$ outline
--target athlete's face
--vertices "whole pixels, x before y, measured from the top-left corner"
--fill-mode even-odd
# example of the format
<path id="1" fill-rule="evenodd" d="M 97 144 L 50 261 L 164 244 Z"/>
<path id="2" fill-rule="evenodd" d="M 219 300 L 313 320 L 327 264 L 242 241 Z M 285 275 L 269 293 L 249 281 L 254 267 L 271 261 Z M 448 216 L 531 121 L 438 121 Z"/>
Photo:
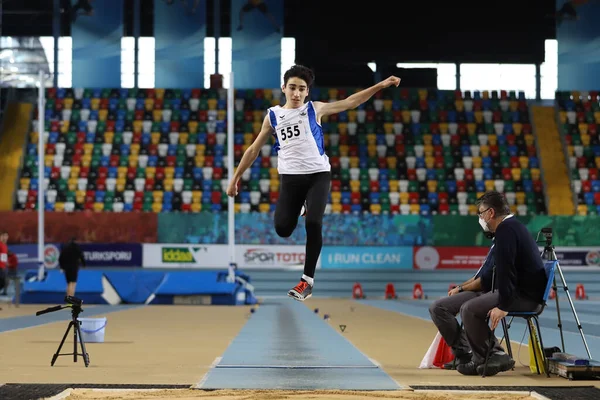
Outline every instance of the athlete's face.
<path id="1" fill-rule="evenodd" d="M 4 233 L 0 235 L 0 242 L 7 243 L 8 241 L 9 236 L 8 233 Z"/>
<path id="2" fill-rule="evenodd" d="M 285 94 L 286 99 L 286 103 L 294 107 L 299 107 L 304 104 L 305 99 L 308 95 L 309 91 L 307 84 L 304 80 L 296 77 L 292 77 L 286 82 L 288 83 L 281 88 Z"/>

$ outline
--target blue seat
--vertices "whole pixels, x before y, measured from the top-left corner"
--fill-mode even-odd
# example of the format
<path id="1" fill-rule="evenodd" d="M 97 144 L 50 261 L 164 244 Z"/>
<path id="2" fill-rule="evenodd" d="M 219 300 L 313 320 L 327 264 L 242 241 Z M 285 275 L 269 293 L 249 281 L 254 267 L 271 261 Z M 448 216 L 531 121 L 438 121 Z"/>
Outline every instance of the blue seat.
<path id="1" fill-rule="evenodd" d="M 537 334 L 539 338 L 540 345 L 544 366 L 547 377 L 550 377 L 548 361 L 543 351 L 544 347 L 539 322 L 539 317 L 545 309 L 554 281 L 555 271 L 558 261 L 545 261 L 544 265 L 547 281 L 542 303 L 538 310 L 527 312 L 509 312 L 507 317 L 515 317 L 524 318 L 530 335 L 530 345 L 534 345 L 535 341 L 534 335 L 531 329 L 531 320 L 535 321 Z M 513 358 L 510 340 L 508 333 L 509 327 L 506 323 L 506 316 L 502 322 L 506 347 L 511 358 Z M 539 363 L 537 359 L 537 352 L 534 351 L 534 357 L 538 374 L 540 374 L 540 370 Z M 485 374 L 485 368 L 484 366 L 484 376 Z"/>

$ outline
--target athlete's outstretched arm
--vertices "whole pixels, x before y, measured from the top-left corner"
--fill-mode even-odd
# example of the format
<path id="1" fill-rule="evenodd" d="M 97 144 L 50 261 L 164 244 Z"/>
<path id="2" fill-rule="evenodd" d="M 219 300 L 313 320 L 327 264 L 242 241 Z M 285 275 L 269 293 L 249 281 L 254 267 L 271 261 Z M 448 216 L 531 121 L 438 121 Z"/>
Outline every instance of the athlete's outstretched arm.
<path id="1" fill-rule="evenodd" d="M 361 104 L 365 102 L 373 96 L 377 92 L 392 85 L 398 86 L 401 79 L 391 75 L 389 78 L 350 96 L 345 99 L 329 103 L 321 102 L 313 102 L 317 115 L 321 117 L 341 112 L 358 107 Z"/>
<path id="2" fill-rule="evenodd" d="M 243 174 L 254 162 L 265 144 L 274 131 L 270 123 L 268 113 L 263 122 L 261 130 L 255 140 L 244 153 L 241 160 L 227 189 L 227 195 L 233 197 L 237 195 L 238 191 L 238 184 L 239 180 Z"/>

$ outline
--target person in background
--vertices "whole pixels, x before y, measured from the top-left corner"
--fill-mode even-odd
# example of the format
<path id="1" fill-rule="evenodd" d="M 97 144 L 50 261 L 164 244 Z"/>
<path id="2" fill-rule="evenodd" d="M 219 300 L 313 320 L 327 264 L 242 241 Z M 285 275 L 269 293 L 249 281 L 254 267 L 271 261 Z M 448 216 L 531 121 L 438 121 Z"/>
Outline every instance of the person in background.
<path id="1" fill-rule="evenodd" d="M 83 252 L 78 244 L 76 243 L 75 238 L 73 238 L 62 247 L 59 258 L 59 264 L 62 271 L 64 272 L 67 283 L 67 289 L 66 296 L 74 296 L 75 294 L 77 280 L 78 276 L 79 266 L 81 262 L 81 266 L 85 267 L 85 260 Z"/>

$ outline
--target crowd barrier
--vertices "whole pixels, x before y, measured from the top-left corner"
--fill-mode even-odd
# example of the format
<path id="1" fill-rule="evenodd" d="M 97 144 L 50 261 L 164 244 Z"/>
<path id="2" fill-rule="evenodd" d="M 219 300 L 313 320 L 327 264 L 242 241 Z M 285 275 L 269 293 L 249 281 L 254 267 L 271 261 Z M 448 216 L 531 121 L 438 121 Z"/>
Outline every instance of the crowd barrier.
<path id="1" fill-rule="evenodd" d="M 62 243 L 74 237 L 85 243 L 175 243 L 198 244 L 228 244 L 228 212 L 216 213 L 205 212 L 195 213 L 110 213 L 78 212 L 74 213 L 46 212 L 45 217 L 45 240 L 49 243 Z M 475 216 L 449 215 L 425 216 L 421 215 L 327 214 L 323 220 L 323 242 L 325 246 L 392 246 L 396 247 L 425 246 L 487 246 L 490 242 L 484 235 Z M 552 227 L 554 235 L 553 245 L 567 247 L 600 245 L 600 216 L 541 216 L 517 216 L 535 237 L 543 227 Z M 237 244 L 250 245 L 287 245 L 305 242 L 304 218 L 299 218 L 298 226 L 290 238 L 279 238 L 273 228 L 273 215 L 266 213 L 238 213 L 235 217 L 235 240 Z M 8 230 L 11 244 L 29 244 L 37 242 L 37 212 L 0 212 L 0 227 Z"/>

